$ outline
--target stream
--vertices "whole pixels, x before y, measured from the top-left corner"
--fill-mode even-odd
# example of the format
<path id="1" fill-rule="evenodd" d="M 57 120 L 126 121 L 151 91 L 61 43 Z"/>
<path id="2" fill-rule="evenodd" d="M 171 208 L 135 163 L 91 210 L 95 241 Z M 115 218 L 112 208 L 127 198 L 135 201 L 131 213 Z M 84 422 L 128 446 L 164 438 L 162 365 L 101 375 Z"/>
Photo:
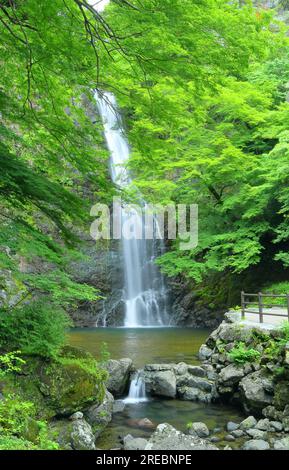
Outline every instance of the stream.
<path id="1" fill-rule="evenodd" d="M 82 347 L 86 349 L 98 359 L 102 342 L 106 343 L 112 359 L 118 359 L 126 357 L 130 357 L 138 369 L 149 363 L 172 363 L 185 362 L 191 364 L 198 364 L 198 350 L 210 333 L 208 330 L 198 330 L 190 328 L 139 328 L 135 329 L 127 328 L 98 328 L 94 329 L 75 329 L 70 332 L 69 339 L 72 346 Z M 136 437 L 143 437 L 148 438 L 153 430 L 140 428 L 136 422 L 145 418 L 149 419 L 156 425 L 167 422 L 184 432 L 189 421 L 205 422 L 211 431 L 217 428 L 223 428 L 228 421 L 240 422 L 245 417 L 240 410 L 229 406 L 197 403 L 177 400 L 164 400 L 157 398 L 140 403 L 127 403 L 123 411 L 114 415 L 113 420 L 98 440 L 97 444 L 98 448 L 104 449 L 119 448 L 119 437 L 130 434 Z M 228 444 L 224 441 L 220 446 Z"/>

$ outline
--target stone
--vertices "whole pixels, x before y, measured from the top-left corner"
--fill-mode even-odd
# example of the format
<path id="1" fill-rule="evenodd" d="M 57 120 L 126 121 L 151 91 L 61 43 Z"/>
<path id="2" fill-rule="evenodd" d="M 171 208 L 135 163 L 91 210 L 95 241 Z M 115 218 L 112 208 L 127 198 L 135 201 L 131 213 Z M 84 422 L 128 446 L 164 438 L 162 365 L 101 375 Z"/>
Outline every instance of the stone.
<path id="1" fill-rule="evenodd" d="M 114 399 L 110 392 L 106 391 L 104 399 L 102 404 L 100 405 L 97 404 L 92 406 L 85 411 L 85 417 L 89 424 L 91 425 L 96 438 L 98 437 L 105 428 L 111 422 L 112 418 Z"/>
<path id="2" fill-rule="evenodd" d="M 275 388 L 274 399 L 273 405 L 275 406 L 277 410 L 283 410 L 285 407 L 289 402 L 289 382 L 287 381 L 281 381 L 276 384 Z"/>
<path id="3" fill-rule="evenodd" d="M 199 358 L 201 361 L 205 361 L 211 358 L 212 354 L 213 354 L 213 350 L 208 347 L 208 346 L 204 344 L 204 345 L 201 346 L 199 352 Z"/>
<path id="4" fill-rule="evenodd" d="M 175 398 L 177 393 L 177 387 L 176 376 L 172 370 L 148 371 L 146 366 L 144 376 L 146 387 L 147 392 L 154 396 L 157 396 L 171 398 Z"/>
<path id="5" fill-rule="evenodd" d="M 177 388 L 185 386 L 187 387 L 191 387 L 199 389 L 205 392 L 211 392 L 212 388 L 212 383 L 207 380 L 204 378 L 194 376 L 190 374 L 186 374 L 186 375 L 177 377 L 177 380 L 176 385 L 177 383 Z"/>
<path id="6" fill-rule="evenodd" d="M 226 428 L 229 433 L 232 433 L 230 432 L 238 430 L 239 426 L 239 425 L 233 422 L 228 422 Z"/>
<path id="7" fill-rule="evenodd" d="M 203 438 L 209 437 L 210 433 L 208 428 L 206 425 L 206 424 L 199 422 L 194 422 L 189 428 L 189 435 L 196 436 Z"/>
<path id="8" fill-rule="evenodd" d="M 218 382 L 219 383 L 226 386 L 231 385 L 237 384 L 244 376 L 244 370 L 242 367 L 238 367 L 234 365 L 230 365 L 222 369 L 219 375 Z"/>
<path id="9" fill-rule="evenodd" d="M 82 420 L 84 416 L 82 412 L 78 412 L 74 413 L 73 415 L 71 415 L 69 419 L 72 421 Z"/>
<path id="10" fill-rule="evenodd" d="M 244 450 L 251 451 L 260 451 L 269 450 L 270 448 L 270 447 L 269 443 L 263 440 L 250 440 L 245 443 L 242 449 Z"/>
<path id="11" fill-rule="evenodd" d="M 243 431 L 238 429 L 239 430 L 232 431 L 231 434 L 237 439 L 242 437 L 246 434 Z"/>
<path id="12" fill-rule="evenodd" d="M 229 442 L 233 442 L 235 441 L 235 437 L 234 436 L 229 434 L 230 435 L 225 436 L 225 441 Z"/>
<path id="13" fill-rule="evenodd" d="M 289 418 L 288 416 L 284 416 L 286 417 L 282 418 L 282 424 L 285 432 L 289 432 Z"/>
<path id="14" fill-rule="evenodd" d="M 73 422 L 73 428 L 71 434 L 71 445 L 74 450 L 95 450 L 95 437 L 93 433 L 90 425 L 84 420 L 78 420 Z"/>
<path id="15" fill-rule="evenodd" d="M 257 429 L 250 429 L 246 431 L 247 435 L 251 437 L 252 439 L 257 440 L 266 440 L 267 436 L 267 435 L 266 431 L 264 431 Z"/>
<path id="16" fill-rule="evenodd" d="M 259 421 L 258 422 L 256 426 L 255 425 L 256 429 L 263 431 L 270 431 L 271 426 L 270 421 L 267 417 L 266 419 L 263 419 Z"/>
<path id="17" fill-rule="evenodd" d="M 138 427 L 146 429 L 155 429 L 156 425 L 150 420 L 147 418 L 143 418 L 137 422 Z"/>
<path id="18" fill-rule="evenodd" d="M 241 396 L 241 401 L 244 408 L 247 413 L 253 413 L 259 416 L 262 414 L 262 410 L 266 405 L 270 405 L 273 401 L 274 388 L 273 379 L 266 374 L 261 370 L 248 375 L 242 379 L 239 384 L 239 388 Z"/>
<path id="19" fill-rule="evenodd" d="M 186 401 L 191 401 L 205 403 L 210 403 L 212 400 L 212 396 L 210 393 L 206 393 L 197 388 L 191 387 L 182 387 L 178 388 L 178 395 L 181 400 Z"/>
<path id="20" fill-rule="evenodd" d="M 180 363 L 175 366 L 174 367 L 174 371 L 176 375 L 183 375 L 187 374 L 188 370 L 188 365 L 184 363 Z"/>
<path id="21" fill-rule="evenodd" d="M 283 428 L 283 424 L 280 422 L 276 421 L 272 421 L 270 422 L 271 430 L 272 430 L 276 432 L 282 432 Z"/>
<path id="22" fill-rule="evenodd" d="M 266 417 L 275 421 L 282 421 L 283 417 L 283 415 L 281 411 L 276 410 L 276 408 L 272 406 L 268 406 L 262 410 L 262 415 Z"/>
<path id="23" fill-rule="evenodd" d="M 204 368 L 197 366 L 188 366 L 188 373 L 194 376 L 198 377 L 203 378 L 207 376 L 206 370 Z"/>
<path id="24" fill-rule="evenodd" d="M 219 437 L 215 436 L 214 436 L 210 438 L 210 442 L 213 443 L 217 443 L 221 441 L 221 439 Z"/>
<path id="25" fill-rule="evenodd" d="M 146 446 L 145 451 L 158 450 L 167 450 L 171 451 L 186 450 L 218 450 L 218 447 L 204 440 L 197 437 L 187 435 L 177 430 L 168 424 L 160 424 L 156 430 L 150 438 Z"/>
<path id="26" fill-rule="evenodd" d="M 127 358 L 116 361 L 117 360 L 109 360 L 105 366 L 105 368 L 109 374 L 109 377 L 106 384 L 108 391 L 115 397 L 120 397 L 124 395 L 128 389 L 130 377 L 130 375 L 133 369 L 133 364 L 131 359 Z"/>
<path id="27" fill-rule="evenodd" d="M 134 438 L 133 436 L 129 435 L 127 436 L 125 436 L 123 440 L 124 444 L 124 450 L 129 451 L 145 450 L 145 448 L 148 443 L 149 442 L 145 439 L 141 438 Z"/>
<path id="28" fill-rule="evenodd" d="M 289 450 L 289 437 L 286 437 L 280 440 L 276 440 L 274 444 L 274 449 L 277 450 Z"/>
<path id="29" fill-rule="evenodd" d="M 243 431 L 246 431 L 253 428 L 257 425 L 257 421 L 252 415 L 241 422 L 239 426 L 239 429 Z"/>

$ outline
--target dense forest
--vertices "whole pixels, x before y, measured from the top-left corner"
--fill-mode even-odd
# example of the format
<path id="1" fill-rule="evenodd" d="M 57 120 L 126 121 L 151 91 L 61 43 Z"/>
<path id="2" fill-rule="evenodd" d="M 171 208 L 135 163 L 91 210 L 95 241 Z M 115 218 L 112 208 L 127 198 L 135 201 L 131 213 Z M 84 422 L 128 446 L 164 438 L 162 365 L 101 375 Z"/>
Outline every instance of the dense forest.
<path id="1" fill-rule="evenodd" d="M 287 2 L 283 0 L 271 6 L 264 1 L 190 0 L 112 0 L 102 12 L 94 8 L 96 1 L 76 0 L 5 0 L 0 2 L 1 60 L 0 93 L 0 224 L 0 378 L 10 391 L 4 401 L 0 399 L 0 449 L 30 448 L 53 449 L 59 447 L 48 432 L 46 423 L 54 414 L 49 412 L 40 417 L 36 404 L 11 393 L 12 376 L 34 361 L 34 357 L 67 367 L 78 367 L 100 383 L 106 373 L 90 359 L 63 356 L 62 349 L 67 340 L 66 332 L 72 324 L 69 314 L 83 304 L 97 305 L 105 295 L 101 285 L 80 282 L 71 267 L 87 260 L 85 245 L 90 238 L 91 207 L 98 202 L 110 205 L 114 195 L 132 202 L 140 193 L 147 202 L 158 204 L 197 204 L 199 208 L 199 243 L 196 249 L 180 251 L 179 240 L 167 241 L 165 252 L 155 260 L 164 275 L 197 293 L 199 302 L 222 311 L 240 305 L 240 290 L 289 292 L 289 53 Z M 101 97 L 104 91 L 111 91 L 117 99 L 131 153 L 127 166 L 133 182 L 124 189 L 113 182 L 109 170 L 109 156 L 95 99 L 96 90 Z M 24 433 L 29 415 L 38 419 L 40 431 L 34 440 Z M 105 250 L 106 242 L 97 242 L 95 250 Z M 108 355 L 104 346 L 102 356 Z"/>

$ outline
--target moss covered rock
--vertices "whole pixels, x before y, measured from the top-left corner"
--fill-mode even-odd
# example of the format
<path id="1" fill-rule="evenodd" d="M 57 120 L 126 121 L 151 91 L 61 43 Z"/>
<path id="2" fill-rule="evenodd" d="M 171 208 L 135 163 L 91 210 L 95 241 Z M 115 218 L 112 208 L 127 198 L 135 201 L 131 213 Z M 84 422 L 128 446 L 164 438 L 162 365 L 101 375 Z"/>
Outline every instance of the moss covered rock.
<path id="1" fill-rule="evenodd" d="M 33 402 L 36 408 L 39 417 L 47 418 L 51 418 L 55 416 L 69 416 L 75 412 L 87 407 L 90 403 L 102 403 L 105 393 L 105 381 L 107 378 L 107 373 L 98 366 L 94 358 L 87 353 L 82 353 L 74 348 L 74 355 L 71 347 L 68 355 L 63 354 L 59 358 L 47 361 L 42 358 L 32 357 L 26 359 L 26 364 L 21 374 L 16 375 L 8 378 L 2 386 L 3 393 L 16 393 L 25 399 Z"/>
<path id="2" fill-rule="evenodd" d="M 275 388 L 274 401 L 273 403 L 276 409 L 282 411 L 289 403 L 289 381 L 282 381 L 277 383 L 276 382 Z"/>

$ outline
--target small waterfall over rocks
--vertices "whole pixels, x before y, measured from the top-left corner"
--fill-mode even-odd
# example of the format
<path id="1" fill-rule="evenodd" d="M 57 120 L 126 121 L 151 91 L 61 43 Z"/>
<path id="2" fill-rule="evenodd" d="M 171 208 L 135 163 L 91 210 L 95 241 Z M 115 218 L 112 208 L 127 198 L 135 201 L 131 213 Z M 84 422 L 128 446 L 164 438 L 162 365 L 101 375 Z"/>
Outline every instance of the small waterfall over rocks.
<path id="1" fill-rule="evenodd" d="M 142 371 L 138 371 L 132 378 L 130 386 L 129 393 L 128 397 L 122 401 L 126 404 L 134 404 L 146 402 L 148 401 L 148 398 L 146 394 L 146 387 L 145 382 L 143 378 Z"/>

